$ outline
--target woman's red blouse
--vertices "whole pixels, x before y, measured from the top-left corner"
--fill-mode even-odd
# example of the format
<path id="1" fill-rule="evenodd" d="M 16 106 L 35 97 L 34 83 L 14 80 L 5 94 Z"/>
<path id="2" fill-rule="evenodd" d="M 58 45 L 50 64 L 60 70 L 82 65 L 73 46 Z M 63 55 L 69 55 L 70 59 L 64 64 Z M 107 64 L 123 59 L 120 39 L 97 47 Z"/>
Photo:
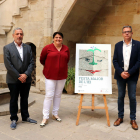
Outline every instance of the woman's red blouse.
<path id="1" fill-rule="evenodd" d="M 50 44 L 44 47 L 41 53 L 40 58 L 40 62 L 43 66 L 44 65 L 43 73 L 44 75 L 47 79 L 58 80 L 66 79 L 67 77 L 68 67 L 68 63 L 70 58 L 70 54 L 69 49 L 67 46 L 63 45 L 62 46 L 61 50 L 59 52 L 56 48 L 53 43 L 51 44 Z"/>

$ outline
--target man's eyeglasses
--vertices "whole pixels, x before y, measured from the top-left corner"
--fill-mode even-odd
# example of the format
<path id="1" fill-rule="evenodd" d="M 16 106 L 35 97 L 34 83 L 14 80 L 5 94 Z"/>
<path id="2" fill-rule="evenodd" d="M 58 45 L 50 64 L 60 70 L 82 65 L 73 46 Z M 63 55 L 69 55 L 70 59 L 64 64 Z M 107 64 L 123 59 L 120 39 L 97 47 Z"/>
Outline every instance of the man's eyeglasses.
<path id="1" fill-rule="evenodd" d="M 121 33 L 127 34 L 125 33 L 131 33 L 133 31 L 125 31 Z"/>

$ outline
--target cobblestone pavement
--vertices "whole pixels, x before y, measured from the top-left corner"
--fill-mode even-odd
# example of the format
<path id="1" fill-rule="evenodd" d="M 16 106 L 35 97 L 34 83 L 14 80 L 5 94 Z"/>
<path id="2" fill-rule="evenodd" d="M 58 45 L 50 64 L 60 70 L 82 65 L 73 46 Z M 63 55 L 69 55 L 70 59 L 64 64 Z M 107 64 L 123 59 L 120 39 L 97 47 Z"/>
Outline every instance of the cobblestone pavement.
<path id="1" fill-rule="evenodd" d="M 11 130 L 10 128 L 10 124 L 9 115 L 5 116 L 0 116 L 0 140 L 64 140 L 119 140 L 140 140 L 140 129 L 136 131 L 131 128 L 129 116 L 130 111 L 129 108 L 129 101 L 127 95 L 125 98 L 125 110 L 124 121 L 120 126 L 116 127 L 113 126 L 114 121 L 117 119 L 117 95 L 113 94 L 114 95 L 107 95 L 107 101 L 109 109 L 109 113 L 110 121 L 111 126 L 109 128 L 107 125 L 105 110 L 96 110 L 92 111 L 89 109 L 83 109 L 81 110 L 81 114 L 78 127 L 77 125 L 76 127 L 76 121 L 78 109 L 78 107 L 80 99 L 80 95 L 75 94 L 75 95 L 62 94 L 62 98 L 60 107 L 59 116 L 61 117 L 62 121 L 61 123 L 57 122 L 51 118 L 51 113 L 50 116 L 49 122 L 44 128 L 40 128 L 40 126 L 39 125 L 42 119 L 42 109 L 43 105 L 44 95 L 42 95 L 34 93 L 29 93 L 32 94 L 36 101 L 36 103 L 30 107 L 29 106 L 30 117 L 38 121 L 38 124 L 36 124 L 22 123 L 20 114 L 18 114 L 19 118 L 19 119 L 16 130 Z M 140 96 L 138 96 L 137 99 L 137 123 L 140 128 Z M 99 106 L 104 105 L 102 95 L 96 95 L 95 98 L 95 105 Z M 91 95 L 84 95 L 83 105 L 90 106 L 91 104 Z"/>

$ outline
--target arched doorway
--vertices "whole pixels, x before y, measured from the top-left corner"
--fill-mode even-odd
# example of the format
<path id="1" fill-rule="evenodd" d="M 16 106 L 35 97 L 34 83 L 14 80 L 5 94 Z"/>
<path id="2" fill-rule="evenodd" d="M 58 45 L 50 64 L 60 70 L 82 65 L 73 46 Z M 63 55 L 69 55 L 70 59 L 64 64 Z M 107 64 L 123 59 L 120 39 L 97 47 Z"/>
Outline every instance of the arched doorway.
<path id="1" fill-rule="evenodd" d="M 30 45 L 32 50 L 32 53 L 35 65 L 34 64 L 34 68 L 31 75 L 32 79 L 31 86 L 36 86 L 36 47 L 33 43 L 29 42 L 25 43 L 29 45 Z"/>

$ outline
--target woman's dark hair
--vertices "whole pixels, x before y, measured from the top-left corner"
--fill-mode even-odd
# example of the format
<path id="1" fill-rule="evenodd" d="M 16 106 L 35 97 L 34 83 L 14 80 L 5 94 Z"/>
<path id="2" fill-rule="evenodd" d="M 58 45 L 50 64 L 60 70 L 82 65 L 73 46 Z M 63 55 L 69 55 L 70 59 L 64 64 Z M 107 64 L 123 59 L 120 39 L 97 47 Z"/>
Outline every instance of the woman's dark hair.
<path id="1" fill-rule="evenodd" d="M 60 32 L 54 32 L 53 37 L 54 38 L 58 33 L 63 39 L 63 34 Z"/>

